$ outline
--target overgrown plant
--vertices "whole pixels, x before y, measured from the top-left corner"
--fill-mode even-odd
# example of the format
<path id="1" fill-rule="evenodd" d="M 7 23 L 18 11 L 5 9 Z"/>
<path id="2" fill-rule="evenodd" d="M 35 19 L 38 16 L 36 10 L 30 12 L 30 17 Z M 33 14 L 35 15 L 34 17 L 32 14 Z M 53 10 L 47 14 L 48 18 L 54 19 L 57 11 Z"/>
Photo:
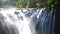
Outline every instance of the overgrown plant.
<path id="1" fill-rule="evenodd" d="M 53 8 L 54 8 L 57 3 L 57 0 L 47 0 L 46 2 L 47 10 L 49 11 Z"/>
<path id="2" fill-rule="evenodd" d="M 36 7 L 34 8 L 39 8 L 43 6 L 46 7 L 46 10 L 50 11 L 51 9 L 55 7 L 55 5 L 57 2 L 57 0 L 43 0 L 43 4 L 41 1 L 42 0 L 34 0 L 36 3 L 35 2 Z M 30 3 L 32 2 L 29 2 L 33 0 L 20 0 L 16 3 L 16 6 L 19 8 L 33 8 L 29 6 L 32 4 Z M 26 6 L 24 7 L 23 4 L 25 1 L 26 1 Z"/>

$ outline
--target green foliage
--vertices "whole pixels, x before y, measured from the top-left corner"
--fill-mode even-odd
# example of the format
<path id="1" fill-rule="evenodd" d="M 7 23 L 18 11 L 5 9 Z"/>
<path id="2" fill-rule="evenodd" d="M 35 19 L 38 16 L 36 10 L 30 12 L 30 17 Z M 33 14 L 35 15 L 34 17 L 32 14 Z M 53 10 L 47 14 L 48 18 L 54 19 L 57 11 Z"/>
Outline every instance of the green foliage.
<path id="1" fill-rule="evenodd" d="M 29 8 L 31 4 L 32 3 L 34 3 L 30 1 L 32 0 L 20 0 L 16 3 L 16 5 L 18 8 Z M 39 8 L 43 5 L 38 1 L 40 0 L 34 0 L 35 3 L 36 1 L 36 5 L 37 7 L 35 8 Z M 25 4 L 26 2 L 26 6 L 24 7 L 23 5 L 24 1 L 26 1 Z"/>
<path id="2" fill-rule="evenodd" d="M 27 3 L 26 8 L 29 8 L 30 3 L 29 0 L 27 0 Z"/>
<path id="3" fill-rule="evenodd" d="M 18 8 L 30 8 L 31 2 L 29 1 L 35 1 L 36 3 L 35 2 L 36 7 L 34 8 L 39 8 L 43 6 L 45 6 L 43 4 L 45 4 L 46 9 L 47 8 L 46 10 L 50 10 L 55 7 L 55 5 L 57 2 L 57 0 L 44 0 L 44 2 L 42 5 L 41 0 L 20 0 L 16 3 L 16 5 Z M 23 4 L 25 1 L 26 1 L 26 6 L 24 7 Z"/>
<path id="4" fill-rule="evenodd" d="M 46 3 L 47 8 L 49 11 L 53 8 L 54 8 L 57 3 L 57 0 L 47 0 Z"/>
<path id="5" fill-rule="evenodd" d="M 39 7 L 43 6 L 40 2 L 40 0 L 36 0 L 36 5 L 37 7 L 35 8 L 41 8 Z"/>
<path id="6" fill-rule="evenodd" d="M 29 0 L 27 0 L 26 4 L 28 4 L 24 7 L 23 4 L 25 0 L 19 0 L 16 4 L 17 7 L 19 8 L 28 8 L 30 4 Z"/>
<path id="7" fill-rule="evenodd" d="M 19 0 L 16 4 L 16 5 L 18 8 L 22 8 L 24 6 L 22 4 L 24 0 Z"/>

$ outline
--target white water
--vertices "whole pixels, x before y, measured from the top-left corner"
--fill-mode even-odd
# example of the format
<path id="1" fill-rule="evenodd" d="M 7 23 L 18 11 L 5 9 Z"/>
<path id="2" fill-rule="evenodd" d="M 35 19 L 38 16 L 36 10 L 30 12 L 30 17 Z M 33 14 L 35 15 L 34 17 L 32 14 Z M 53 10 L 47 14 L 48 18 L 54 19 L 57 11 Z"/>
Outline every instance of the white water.
<path id="1" fill-rule="evenodd" d="M 38 33 L 35 29 L 36 24 L 33 20 L 34 15 L 37 16 L 37 20 L 38 19 L 40 14 L 41 14 L 42 10 L 45 10 L 43 9 L 42 8 L 38 14 L 38 9 L 36 13 L 33 13 L 35 14 L 30 16 L 31 17 L 27 17 L 26 18 L 25 13 L 21 12 L 21 10 L 16 10 L 19 8 L 0 8 L 1 9 L 0 13 L 3 15 L 0 15 L 1 16 L 5 17 L 4 18 L 4 22 L 6 23 L 7 27 L 11 26 L 15 26 L 17 28 L 18 32 L 18 34 L 38 34 Z M 15 13 L 15 12 L 19 12 L 18 15 L 16 14 Z M 25 9 L 24 11 L 26 11 Z M 3 24 L 3 23 L 2 22 L 2 24 Z M 9 24 L 11 25 L 8 25 Z M 11 33 L 10 32 L 10 34 L 11 34 Z"/>

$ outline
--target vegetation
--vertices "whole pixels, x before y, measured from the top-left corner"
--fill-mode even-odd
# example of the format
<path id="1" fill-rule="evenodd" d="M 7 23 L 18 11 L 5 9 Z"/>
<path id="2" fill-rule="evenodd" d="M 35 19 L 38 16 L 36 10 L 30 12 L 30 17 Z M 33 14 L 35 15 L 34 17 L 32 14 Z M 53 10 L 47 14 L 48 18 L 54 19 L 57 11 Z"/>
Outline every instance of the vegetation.
<path id="1" fill-rule="evenodd" d="M 33 8 L 31 7 L 30 7 L 32 3 L 32 1 L 34 1 L 35 5 L 32 5 L 36 7 L 34 8 L 46 7 L 48 11 L 49 10 L 50 10 L 55 7 L 55 5 L 57 2 L 57 0 L 43 0 L 43 3 L 42 0 L 20 0 L 16 3 L 16 6 L 19 8 Z M 25 7 L 24 7 L 23 3 L 24 4 L 25 1 Z"/>
<path id="2" fill-rule="evenodd" d="M 57 5 L 57 0 L 47 0 L 46 3 L 47 9 L 50 10 L 55 7 L 56 3 Z"/>

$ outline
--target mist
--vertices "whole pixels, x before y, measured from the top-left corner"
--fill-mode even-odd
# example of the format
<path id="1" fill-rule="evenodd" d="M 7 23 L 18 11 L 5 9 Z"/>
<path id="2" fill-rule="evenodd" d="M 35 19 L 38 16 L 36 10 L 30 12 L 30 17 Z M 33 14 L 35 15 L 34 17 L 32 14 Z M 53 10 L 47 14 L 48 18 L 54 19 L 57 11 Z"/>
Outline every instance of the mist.
<path id="1" fill-rule="evenodd" d="M 0 0 L 0 8 L 5 7 L 10 7 L 15 6 L 15 3 L 19 0 Z"/>

